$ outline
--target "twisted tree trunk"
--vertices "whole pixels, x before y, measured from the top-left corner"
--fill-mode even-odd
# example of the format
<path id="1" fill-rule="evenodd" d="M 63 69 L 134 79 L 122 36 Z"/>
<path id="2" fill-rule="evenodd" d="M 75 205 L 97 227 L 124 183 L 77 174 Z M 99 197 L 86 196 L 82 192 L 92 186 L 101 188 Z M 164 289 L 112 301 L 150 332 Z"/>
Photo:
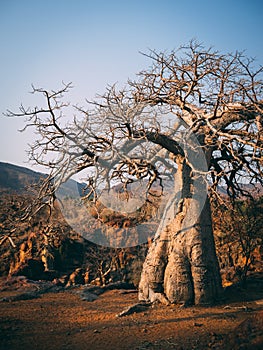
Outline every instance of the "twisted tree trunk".
<path id="1" fill-rule="evenodd" d="M 178 169 L 176 174 L 175 183 L 177 188 L 176 192 L 178 195 L 178 188 L 181 188 L 180 199 L 175 195 L 172 203 L 168 203 L 169 207 L 164 218 L 165 223 L 161 229 L 156 235 L 154 241 L 150 247 L 145 261 L 143 267 L 139 288 L 139 299 L 152 302 L 157 299 L 164 303 L 181 303 L 185 305 L 198 304 L 210 304 L 216 301 L 220 294 L 221 290 L 221 279 L 215 249 L 212 227 L 210 204 L 204 184 L 201 179 L 194 178 L 190 168 L 185 164 L 184 160 L 177 161 Z"/>

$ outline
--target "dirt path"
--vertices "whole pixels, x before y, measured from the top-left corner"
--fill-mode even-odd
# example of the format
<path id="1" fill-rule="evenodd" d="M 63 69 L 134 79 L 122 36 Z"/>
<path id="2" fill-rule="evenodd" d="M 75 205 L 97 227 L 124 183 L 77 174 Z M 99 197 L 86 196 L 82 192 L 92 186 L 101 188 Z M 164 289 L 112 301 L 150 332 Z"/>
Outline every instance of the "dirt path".
<path id="1" fill-rule="evenodd" d="M 0 303 L 0 350 L 34 350 L 98 350 L 135 349 L 139 350 L 148 349 L 203 349 L 262 349 L 263 341 L 262 321 L 263 317 L 263 301 L 230 303 L 228 308 L 221 306 L 206 308 L 202 307 L 182 308 L 175 306 L 159 306 L 152 307 L 143 312 L 123 317 L 116 317 L 124 308 L 137 302 L 137 294 L 124 294 L 119 290 L 112 290 L 100 295 L 98 299 L 90 302 L 80 300 L 79 296 L 68 292 L 52 293 L 47 293 L 36 299 Z M 0 298 L 8 294 L 1 292 Z"/>

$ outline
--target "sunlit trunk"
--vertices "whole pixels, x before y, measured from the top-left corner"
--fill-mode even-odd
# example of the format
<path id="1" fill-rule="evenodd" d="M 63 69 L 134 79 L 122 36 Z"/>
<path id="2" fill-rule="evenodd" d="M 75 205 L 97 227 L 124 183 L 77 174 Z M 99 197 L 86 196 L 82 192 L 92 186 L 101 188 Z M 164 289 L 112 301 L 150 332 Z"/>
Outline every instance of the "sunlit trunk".
<path id="1" fill-rule="evenodd" d="M 158 299 L 162 302 L 181 303 L 185 305 L 196 304 L 211 304 L 217 300 L 221 291 L 221 281 L 218 262 L 216 255 L 213 234 L 210 207 L 210 203 L 207 197 L 205 186 L 202 180 L 194 179 L 190 168 L 182 161 L 177 163 L 178 167 L 175 181 L 177 188 L 181 187 L 180 198 L 175 199 L 166 215 L 170 216 L 170 219 L 164 218 L 166 225 L 163 225 L 161 232 L 157 234 L 153 243 L 150 247 L 145 261 L 143 267 L 139 288 L 139 300 L 153 301 Z"/>

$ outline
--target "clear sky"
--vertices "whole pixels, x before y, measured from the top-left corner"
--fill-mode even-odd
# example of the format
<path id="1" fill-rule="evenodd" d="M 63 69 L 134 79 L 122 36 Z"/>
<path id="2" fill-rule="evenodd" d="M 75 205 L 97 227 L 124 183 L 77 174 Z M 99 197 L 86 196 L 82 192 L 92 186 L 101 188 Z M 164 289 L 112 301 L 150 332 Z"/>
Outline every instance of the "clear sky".
<path id="1" fill-rule="evenodd" d="M 247 55 L 258 58 L 258 63 L 263 65 L 263 0 L 185 0 L 139 0 L 93 0 L 0 0 L 0 80 L 0 160 L 28 167 L 26 150 L 34 134 L 30 132 L 21 133 L 17 130 L 23 126 L 24 120 L 6 118 L 1 115 L 6 109 L 17 110 L 21 102 L 26 106 L 35 106 L 39 100 L 30 94 L 31 84 L 48 89 L 55 89 L 61 86 L 61 82 L 72 82 L 75 87 L 68 97 L 73 103 L 84 104 L 85 98 L 92 99 L 96 93 L 103 93 L 107 84 L 118 82 L 120 86 L 125 83 L 128 77 L 133 78 L 138 71 L 149 66 L 150 62 L 138 52 L 152 49 L 170 51 L 194 38 L 208 46 L 212 46 L 223 52 L 246 50 Z"/>

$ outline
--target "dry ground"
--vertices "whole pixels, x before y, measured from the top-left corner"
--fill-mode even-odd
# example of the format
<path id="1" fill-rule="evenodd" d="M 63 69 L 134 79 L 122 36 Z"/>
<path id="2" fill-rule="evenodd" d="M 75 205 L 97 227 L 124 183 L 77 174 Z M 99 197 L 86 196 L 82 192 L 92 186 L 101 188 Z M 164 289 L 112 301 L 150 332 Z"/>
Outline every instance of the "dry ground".
<path id="1" fill-rule="evenodd" d="M 124 308 L 137 302 L 137 297 L 136 293 L 123 294 L 122 290 L 111 290 L 107 291 L 92 302 L 82 301 L 79 296 L 67 291 L 56 293 L 46 293 L 37 299 L 7 302 L 0 302 L 0 350 L 34 350 L 96 350 L 135 349 L 139 350 L 148 349 L 186 349 L 263 349 L 263 300 L 262 291 L 257 291 L 249 302 L 246 294 L 241 290 L 236 289 L 230 294 L 224 304 L 213 307 L 199 307 L 181 308 L 175 305 L 169 306 L 157 306 L 151 307 L 145 311 L 122 317 L 116 317 Z M 10 295 L 10 291 L 0 292 L 0 298 Z"/>

